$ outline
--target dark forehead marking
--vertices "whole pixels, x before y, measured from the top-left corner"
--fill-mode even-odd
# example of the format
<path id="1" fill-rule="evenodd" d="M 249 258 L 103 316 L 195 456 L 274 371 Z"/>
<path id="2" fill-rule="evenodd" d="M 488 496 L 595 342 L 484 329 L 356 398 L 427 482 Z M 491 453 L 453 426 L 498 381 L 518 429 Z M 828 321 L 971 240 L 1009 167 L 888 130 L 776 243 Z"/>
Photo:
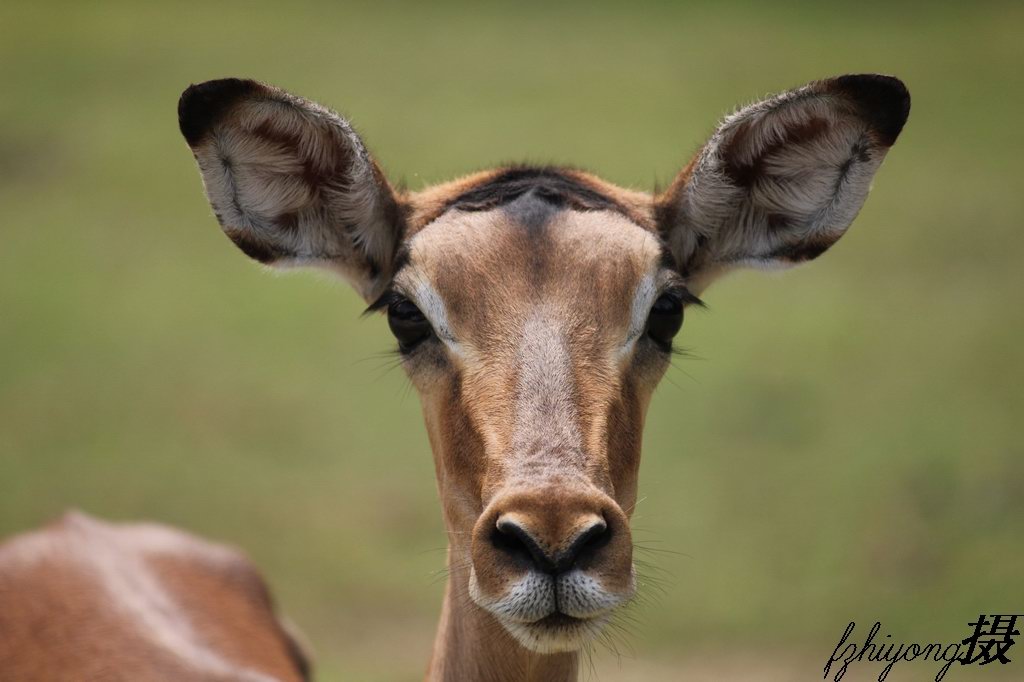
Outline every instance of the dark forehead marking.
<path id="1" fill-rule="evenodd" d="M 455 208 L 465 211 L 485 211 L 501 207 L 529 193 L 555 208 L 565 208 L 584 211 L 611 210 L 629 216 L 629 211 L 617 201 L 564 169 L 552 167 L 512 167 L 453 198 L 445 204 L 444 210 Z"/>
<path id="2" fill-rule="evenodd" d="M 533 240 L 538 241 L 544 236 L 545 228 L 554 215 L 564 208 L 564 203 L 556 198 L 546 194 L 535 188 L 531 188 L 524 194 L 501 206 L 500 210 L 506 214 L 514 224 L 521 226 Z"/>

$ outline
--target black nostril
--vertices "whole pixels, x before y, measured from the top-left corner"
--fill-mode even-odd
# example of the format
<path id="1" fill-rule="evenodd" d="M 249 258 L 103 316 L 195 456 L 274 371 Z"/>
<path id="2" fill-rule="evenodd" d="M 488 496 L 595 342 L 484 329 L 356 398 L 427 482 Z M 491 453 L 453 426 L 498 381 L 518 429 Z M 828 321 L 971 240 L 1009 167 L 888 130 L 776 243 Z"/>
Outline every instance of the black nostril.
<path id="1" fill-rule="evenodd" d="M 595 521 L 575 538 L 571 544 L 561 555 L 556 567 L 557 571 L 563 571 L 579 564 L 584 564 L 590 559 L 611 540 L 611 531 L 604 519 Z"/>
<path id="2" fill-rule="evenodd" d="M 576 535 L 568 547 L 554 556 L 543 549 L 529 532 L 513 519 L 500 517 L 491 536 L 491 542 L 495 548 L 518 561 L 525 566 L 531 565 L 544 572 L 554 574 L 563 572 L 575 567 L 586 568 L 591 559 L 610 541 L 612 533 L 604 519 L 596 519 L 587 527 Z"/>
<path id="3" fill-rule="evenodd" d="M 544 572 L 554 572 L 555 564 L 526 530 L 513 520 L 502 518 L 497 523 L 494 531 L 491 536 L 492 544 L 498 549 L 528 565 L 532 564 Z"/>

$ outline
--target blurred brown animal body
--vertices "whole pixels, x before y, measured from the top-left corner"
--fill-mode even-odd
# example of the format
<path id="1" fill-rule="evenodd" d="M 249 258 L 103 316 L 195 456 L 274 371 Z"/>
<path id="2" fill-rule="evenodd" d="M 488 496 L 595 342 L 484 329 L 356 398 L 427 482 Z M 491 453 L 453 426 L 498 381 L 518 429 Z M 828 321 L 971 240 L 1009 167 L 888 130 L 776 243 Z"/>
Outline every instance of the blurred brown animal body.
<path id="1" fill-rule="evenodd" d="M 666 368 L 685 310 L 712 281 L 734 267 L 783 267 L 816 258 L 842 236 L 866 199 L 871 180 L 909 115 L 910 97 L 900 80 L 880 75 L 851 75 L 818 81 L 738 110 L 723 120 L 705 146 L 661 194 L 625 190 L 578 170 L 544 167 L 504 167 L 412 193 L 393 188 L 347 120 L 317 104 L 254 80 L 224 79 L 188 87 L 179 103 L 179 125 L 199 165 L 207 196 L 224 231 L 245 254 L 269 266 L 320 266 L 343 275 L 375 310 L 386 311 L 407 373 L 419 392 L 433 452 L 449 543 L 449 579 L 428 676 L 429 680 L 568 680 L 576 678 L 579 653 L 634 595 L 636 586 L 629 521 L 636 501 L 642 427 L 650 395 Z"/>
<path id="2" fill-rule="evenodd" d="M 47 527 L 10 539 L 0 546 L 0 682 L 302 682 L 308 679 L 308 662 L 297 644 L 276 616 L 266 587 L 256 568 L 238 551 L 158 524 L 111 524 L 72 512 Z"/>
<path id="3" fill-rule="evenodd" d="M 735 267 L 785 267 L 815 258 L 842 236 L 866 199 L 871 180 L 905 123 L 911 100 L 901 81 L 884 75 L 851 75 L 814 82 L 746 107 L 725 118 L 704 146 L 663 193 L 624 190 L 578 170 L 542 167 L 504 167 L 413 193 L 393 189 L 346 119 L 317 104 L 253 80 L 225 79 L 189 87 L 179 100 L 179 125 L 199 165 L 208 198 L 224 231 L 245 254 L 269 266 L 323 266 L 346 277 L 374 310 L 386 311 L 407 373 L 418 390 L 431 443 L 449 542 L 449 579 L 427 678 L 431 680 L 573 680 L 581 652 L 636 593 L 629 520 L 636 504 L 642 428 L 650 396 L 667 366 L 685 311 L 713 280 Z M 29 679 L 60 679 L 65 666 L 91 666 L 97 676 L 129 664 L 141 672 L 130 679 L 300 679 L 293 650 L 274 619 L 258 576 L 218 550 L 152 527 L 116 529 L 73 519 L 8 546 L 0 571 L 15 607 L 0 625 L 15 633 L 16 649 L 0 650 L 12 671 L 25 661 L 53 671 Z M 149 551 L 169 537 L 182 553 Z M 49 559 L 19 564 L 32 554 Z"/>

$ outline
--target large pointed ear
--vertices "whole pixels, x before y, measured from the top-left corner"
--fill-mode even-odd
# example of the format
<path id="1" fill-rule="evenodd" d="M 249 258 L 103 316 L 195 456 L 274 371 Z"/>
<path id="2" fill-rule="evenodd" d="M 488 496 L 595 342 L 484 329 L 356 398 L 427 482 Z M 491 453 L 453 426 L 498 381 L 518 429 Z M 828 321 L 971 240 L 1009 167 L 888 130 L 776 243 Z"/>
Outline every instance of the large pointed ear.
<path id="1" fill-rule="evenodd" d="M 878 75 L 848 75 L 812 83 L 741 109 L 724 120 L 707 143 L 656 202 L 659 226 L 679 269 L 694 290 L 699 290 L 724 271 L 740 265 L 766 266 L 789 265 L 816 258 L 842 236 L 863 205 L 874 174 L 904 126 L 911 105 L 908 91 L 899 79 Z"/>
<path id="2" fill-rule="evenodd" d="M 191 86 L 182 93 L 178 108 L 180 128 L 197 161 L 208 198 L 225 233 L 247 255 L 267 265 L 321 265 L 343 274 L 367 300 L 374 300 L 388 282 L 403 228 L 403 215 L 394 192 L 348 122 L 329 109 L 253 80 L 221 79 Z"/>

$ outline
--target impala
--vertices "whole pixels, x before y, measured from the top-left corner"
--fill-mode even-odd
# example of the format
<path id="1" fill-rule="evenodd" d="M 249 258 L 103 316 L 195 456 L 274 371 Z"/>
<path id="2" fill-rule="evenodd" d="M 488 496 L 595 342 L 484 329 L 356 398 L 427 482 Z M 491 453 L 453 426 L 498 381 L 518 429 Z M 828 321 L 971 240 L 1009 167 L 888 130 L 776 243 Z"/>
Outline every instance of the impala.
<path id="1" fill-rule="evenodd" d="M 262 577 L 245 556 L 235 550 L 158 524 L 113 524 L 71 512 L 47 527 L 9 539 L 0 546 L 0 681 L 13 682 L 304 682 L 309 679 L 309 661 L 293 636 L 277 617 Z"/>
<path id="2" fill-rule="evenodd" d="M 686 310 L 713 280 L 733 268 L 790 266 L 818 257 L 842 235 L 865 201 L 871 180 L 909 114 L 909 94 L 899 79 L 877 75 L 848 75 L 814 82 L 741 109 L 723 119 L 709 140 L 663 192 L 625 190 L 576 169 L 528 166 L 499 168 L 414 192 L 395 190 L 348 122 L 327 108 L 254 80 L 223 79 L 190 86 L 179 100 L 179 126 L 195 157 L 214 213 L 225 233 L 245 254 L 265 265 L 326 267 L 348 280 L 374 311 L 385 312 L 405 369 L 419 393 L 433 453 L 448 542 L 449 578 L 427 677 L 431 680 L 575 680 L 579 651 L 635 593 L 629 518 L 636 502 L 642 427 L 651 392 L 665 371 Z"/>

